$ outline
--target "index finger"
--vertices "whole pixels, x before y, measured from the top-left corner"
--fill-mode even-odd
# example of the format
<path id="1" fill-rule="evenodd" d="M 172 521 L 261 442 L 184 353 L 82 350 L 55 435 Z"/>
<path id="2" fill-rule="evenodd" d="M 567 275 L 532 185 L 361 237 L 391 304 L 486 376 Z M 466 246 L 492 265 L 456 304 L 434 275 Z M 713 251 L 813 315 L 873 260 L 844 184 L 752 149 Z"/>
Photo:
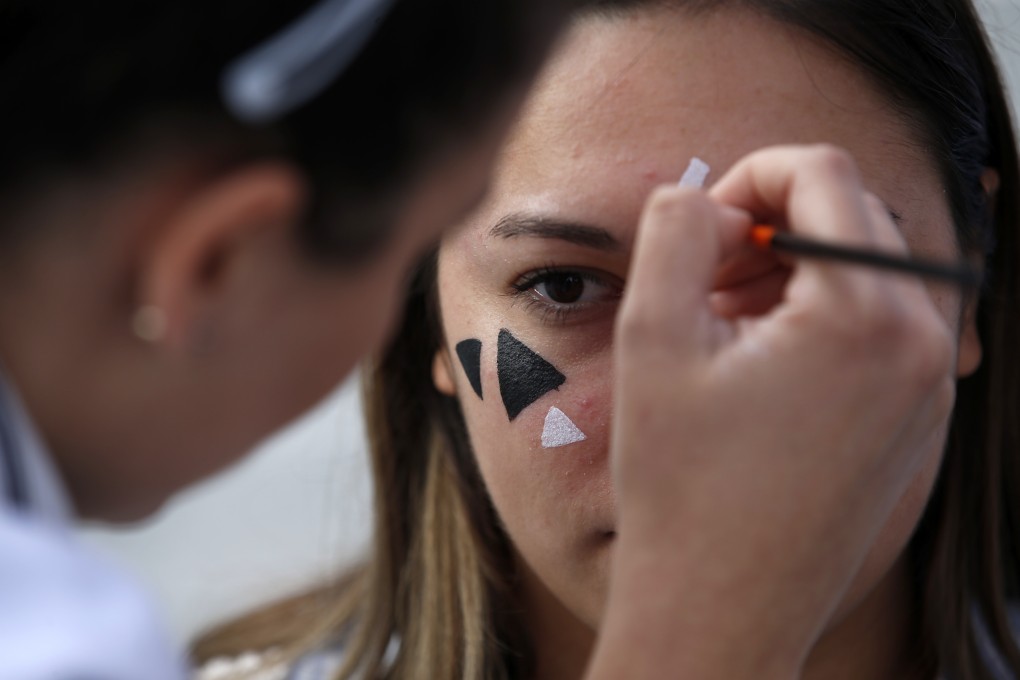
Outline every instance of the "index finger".
<path id="1" fill-rule="evenodd" d="M 774 147 L 753 153 L 737 163 L 708 192 L 716 201 L 748 211 L 759 220 L 781 220 L 795 233 L 847 245 L 876 246 L 878 239 L 872 225 L 868 207 L 864 201 L 865 190 L 855 163 L 848 153 L 828 145 Z"/>

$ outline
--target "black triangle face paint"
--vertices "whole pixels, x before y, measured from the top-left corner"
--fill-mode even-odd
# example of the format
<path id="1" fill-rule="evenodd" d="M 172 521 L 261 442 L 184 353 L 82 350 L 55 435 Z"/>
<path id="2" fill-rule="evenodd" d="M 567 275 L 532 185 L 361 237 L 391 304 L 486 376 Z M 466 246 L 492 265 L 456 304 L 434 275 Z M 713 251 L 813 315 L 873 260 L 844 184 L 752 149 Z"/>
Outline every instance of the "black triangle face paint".
<path id="1" fill-rule="evenodd" d="M 513 420 L 525 409 L 547 393 L 558 388 L 565 382 L 566 377 L 548 362 L 513 336 L 509 331 L 502 329 L 498 335 L 497 369 L 501 394 L 509 419 Z"/>
<path id="2" fill-rule="evenodd" d="M 456 351 L 466 375 L 472 387 L 479 398 L 483 397 L 480 370 L 480 358 L 482 346 L 482 341 L 475 339 L 469 339 L 461 342 L 456 345 Z"/>

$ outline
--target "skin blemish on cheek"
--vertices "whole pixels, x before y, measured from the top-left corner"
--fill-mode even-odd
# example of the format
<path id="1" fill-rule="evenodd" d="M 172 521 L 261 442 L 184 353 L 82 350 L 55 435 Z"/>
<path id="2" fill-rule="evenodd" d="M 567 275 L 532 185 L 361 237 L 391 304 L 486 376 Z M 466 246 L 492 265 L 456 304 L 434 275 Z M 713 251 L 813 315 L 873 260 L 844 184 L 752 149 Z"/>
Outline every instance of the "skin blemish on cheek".
<path id="1" fill-rule="evenodd" d="M 501 395 L 509 420 L 513 421 L 523 410 L 551 391 L 559 388 L 566 380 L 565 376 L 539 355 L 517 339 L 507 329 L 502 329 L 498 335 L 497 358 L 497 371 Z"/>
<path id="2" fill-rule="evenodd" d="M 656 170 L 652 169 L 645 169 L 641 174 L 642 178 L 651 182 L 657 182 L 659 178 L 659 174 Z"/>
<path id="3" fill-rule="evenodd" d="M 482 345 L 482 341 L 475 339 L 469 339 L 461 342 L 456 345 L 456 351 L 466 375 L 473 389 L 479 398 L 483 398 L 481 379 L 480 360 Z"/>
<path id="4" fill-rule="evenodd" d="M 544 448 L 556 448 L 565 446 L 585 440 L 586 436 L 560 408 L 551 407 L 546 417 L 541 440 Z"/>
<path id="5" fill-rule="evenodd" d="M 683 187 L 702 188 L 711 170 L 709 165 L 697 157 L 693 157 L 678 184 L 678 186 Z"/>

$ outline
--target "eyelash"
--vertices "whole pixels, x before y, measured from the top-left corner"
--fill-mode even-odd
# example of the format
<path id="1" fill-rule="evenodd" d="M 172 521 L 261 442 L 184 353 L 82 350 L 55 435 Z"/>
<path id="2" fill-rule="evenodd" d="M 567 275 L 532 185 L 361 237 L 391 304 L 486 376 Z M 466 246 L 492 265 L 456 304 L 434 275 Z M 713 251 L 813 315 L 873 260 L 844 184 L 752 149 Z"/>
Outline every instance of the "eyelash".
<path id="1" fill-rule="evenodd" d="M 576 275 L 586 282 L 616 289 L 616 298 L 620 296 L 622 286 L 609 280 L 609 276 L 597 274 L 587 269 L 551 266 L 546 266 L 526 273 L 512 284 L 510 296 L 522 300 L 526 310 L 538 309 L 541 322 L 554 325 L 568 322 L 577 314 L 602 303 L 598 302 L 570 303 L 556 303 L 542 298 L 536 293 L 532 292 L 536 286 L 548 282 L 555 276 Z"/>

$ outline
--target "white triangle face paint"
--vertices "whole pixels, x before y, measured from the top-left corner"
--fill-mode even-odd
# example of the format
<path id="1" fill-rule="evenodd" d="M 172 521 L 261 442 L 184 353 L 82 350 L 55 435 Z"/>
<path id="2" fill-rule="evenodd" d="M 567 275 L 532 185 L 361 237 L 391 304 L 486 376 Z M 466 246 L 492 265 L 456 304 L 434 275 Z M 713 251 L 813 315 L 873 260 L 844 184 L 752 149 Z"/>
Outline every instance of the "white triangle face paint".
<path id="1" fill-rule="evenodd" d="M 556 448 L 586 440 L 586 435 L 559 409 L 553 406 L 547 414 L 542 435 L 542 444 L 544 448 Z"/>
<path id="2" fill-rule="evenodd" d="M 711 170 L 709 165 L 697 157 L 693 157 L 688 166 L 677 186 L 684 187 L 702 188 Z"/>

